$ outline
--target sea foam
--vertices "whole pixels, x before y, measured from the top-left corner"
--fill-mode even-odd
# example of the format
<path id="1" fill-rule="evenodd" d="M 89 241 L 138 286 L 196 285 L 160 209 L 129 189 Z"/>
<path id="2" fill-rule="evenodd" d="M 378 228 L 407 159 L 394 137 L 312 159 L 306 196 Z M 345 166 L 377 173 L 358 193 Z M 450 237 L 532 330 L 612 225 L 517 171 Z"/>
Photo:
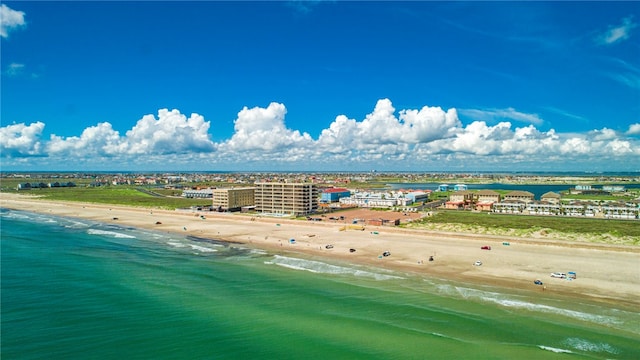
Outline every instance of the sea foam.
<path id="1" fill-rule="evenodd" d="M 135 239 L 136 237 L 134 236 L 121 233 L 113 231 L 109 231 L 96 229 L 90 229 L 86 231 L 88 232 L 87 233 L 91 235 L 98 235 L 109 236 L 117 238 L 130 238 Z"/>
<path id="2" fill-rule="evenodd" d="M 205 253 L 210 252 L 216 252 L 219 250 L 209 248 L 207 247 L 190 244 L 188 246 L 192 248 L 194 250 Z"/>
<path id="3" fill-rule="evenodd" d="M 275 255 L 272 261 L 265 262 L 265 264 L 272 264 L 296 270 L 301 270 L 316 273 L 340 275 L 352 275 L 361 277 L 372 278 L 376 280 L 404 279 L 401 277 L 371 272 L 355 268 L 339 266 L 317 261 Z"/>
<path id="4" fill-rule="evenodd" d="M 441 285 L 439 289 L 441 293 L 450 294 L 456 294 L 466 299 L 470 299 L 493 303 L 507 308 L 522 309 L 530 311 L 548 313 L 574 318 L 579 320 L 608 325 L 620 325 L 624 322 L 615 317 L 588 313 L 580 311 L 560 308 L 544 304 L 537 303 L 516 299 L 511 296 L 500 293 L 449 285 Z"/>
<path id="5" fill-rule="evenodd" d="M 539 345 L 538 347 L 543 350 L 550 351 L 556 353 L 573 353 L 573 352 L 569 350 L 551 347 L 549 346 Z"/>
<path id="6" fill-rule="evenodd" d="M 577 338 L 568 338 L 563 341 L 563 344 L 574 349 L 589 352 L 606 352 L 612 354 L 618 354 L 619 352 L 618 350 L 609 344 L 600 342 L 597 343 L 591 342 L 585 339 Z"/>

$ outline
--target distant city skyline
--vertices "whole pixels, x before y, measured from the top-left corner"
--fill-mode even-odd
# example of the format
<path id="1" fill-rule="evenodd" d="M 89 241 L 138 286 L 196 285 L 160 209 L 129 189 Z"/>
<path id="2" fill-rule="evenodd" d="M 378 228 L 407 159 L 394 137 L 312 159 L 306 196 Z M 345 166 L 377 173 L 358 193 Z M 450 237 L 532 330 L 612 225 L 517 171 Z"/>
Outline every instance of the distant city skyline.
<path id="1" fill-rule="evenodd" d="M 0 158 L 2 171 L 370 171 L 497 172 L 535 171 L 640 171 L 640 2 L 431 2 L 288 1 L 276 2 L 4 2 L 0 4 L 2 53 L 1 62 Z"/>

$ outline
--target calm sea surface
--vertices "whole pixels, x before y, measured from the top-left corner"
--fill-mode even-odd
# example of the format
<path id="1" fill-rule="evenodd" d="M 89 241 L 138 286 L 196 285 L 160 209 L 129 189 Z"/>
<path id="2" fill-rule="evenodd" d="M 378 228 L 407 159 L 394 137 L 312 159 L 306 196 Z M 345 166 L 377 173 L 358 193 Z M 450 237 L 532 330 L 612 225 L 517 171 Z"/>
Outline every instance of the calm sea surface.
<path id="1" fill-rule="evenodd" d="M 640 314 L 633 311 L 575 301 L 543 298 L 537 294 L 507 293 L 501 290 L 295 256 L 269 253 L 168 234 L 16 211 L 1 210 L 1 359 L 354 359 L 640 359 Z"/>

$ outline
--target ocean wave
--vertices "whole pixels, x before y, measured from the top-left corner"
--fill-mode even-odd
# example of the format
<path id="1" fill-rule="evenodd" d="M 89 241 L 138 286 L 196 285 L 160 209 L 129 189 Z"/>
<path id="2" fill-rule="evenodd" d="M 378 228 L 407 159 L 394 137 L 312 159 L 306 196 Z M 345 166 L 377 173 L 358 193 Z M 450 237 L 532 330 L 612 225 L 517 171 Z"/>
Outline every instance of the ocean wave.
<path id="1" fill-rule="evenodd" d="M 606 352 L 612 354 L 618 354 L 620 351 L 609 344 L 600 342 L 597 343 L 591 342 L 585 339 L 577 338 L 568 338 L 563 341 L 563 344 L 574 349 L 583 351 L 588 352 Z"/>
<path id="2" fill-rule="evenodd" d="M 113 231 L 109 231 L 96 229 L 90 229 L 86 231 L 88 232 L 87 233 L 91 235 L 98 235 L 109 236 L 117 238 L 131 238 L 135 239 L 136 237 L 134 236 L 121 233 Z"/>
<path id="3" fill-rule="evenodd" d="M 539 345 L 538 347 L 543 350 L 550 351 L 556 353 L 573 353 L 573 352 L 569 350 L 551 347 L 549 346 Z"/>
<path id="4" fill-rule="evenodd" d="M 173 247 L 179 248 L 183 248 L 187 246 L 186 245 L 178 241 L 168 241 L 167 244 Z"/>
<path id="5" fill-rule="evenodd" d="M 449 285 L 442 285 L 438 287 L 441 292 L 450 295 L 455 294 L 461 296 L 466 299 L 472 299 L 496 304 L 504 307 L 532 311 L 554 314 L 574 318 L 579 320 L 608 325 L 620 325 L 624 322 L 615 317 L 603 315 L 593 314 L 575 310 L 561 308 L 544 304 L 515 299 L 507 295 L 500 293 Z"/>
<path id="6" fill-rule="evenodd" d="M 205 253 L 212 252 L 217 252 L 218 250 L 202 246 L 195 245 L 191 244 L 187 245 L 194 250 Z"/>
<path id="7" fill-rule="evenodd" d="M 326 274 L 341 275 L 351 275 L 361 277 L 372 278 L 376 280 L 404 279 L 402 277 L 377 273 L 376 273 L 355 268 L 339 266 L 317 261 L 295 258 L 286 257 L 278 255 L 275 255 L 272 261 L 266 261 L 265 264 L 271 264 L 295 270 L 309 271 L 309 272 Z"/>

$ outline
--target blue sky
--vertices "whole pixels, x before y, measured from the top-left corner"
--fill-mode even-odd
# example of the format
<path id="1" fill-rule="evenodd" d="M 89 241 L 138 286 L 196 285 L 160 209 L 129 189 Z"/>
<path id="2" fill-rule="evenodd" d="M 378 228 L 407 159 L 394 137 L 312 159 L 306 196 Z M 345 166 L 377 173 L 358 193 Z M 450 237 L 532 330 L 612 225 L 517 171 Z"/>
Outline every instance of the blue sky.
<path id="1" fill-rule="evenodd" d="M 194 2 L 6 2 L 2 2 L 0 159 L 3 171 L 63 170 L 262 171 L 365 170 L 416 171 L 640 171 L 640 2 L 363 2 L 359 1 L 229 2 L 204 1 Z"/>

